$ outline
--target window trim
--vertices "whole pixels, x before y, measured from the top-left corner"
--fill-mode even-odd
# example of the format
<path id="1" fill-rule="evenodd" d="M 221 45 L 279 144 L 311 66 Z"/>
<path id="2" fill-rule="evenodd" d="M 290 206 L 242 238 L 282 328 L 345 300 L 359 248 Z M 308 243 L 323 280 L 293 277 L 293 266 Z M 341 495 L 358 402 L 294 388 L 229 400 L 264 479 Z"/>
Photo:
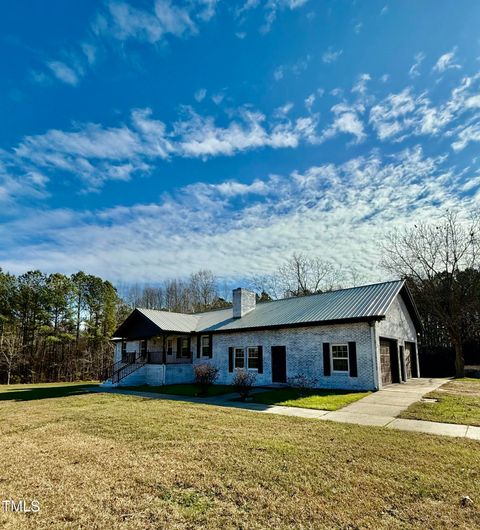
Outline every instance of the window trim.
<path id="1" fill-rule="evenodd" d="M 245 348 L 241 347 L 234 347 L 233 350 L 233 355 L 234 359 L 233 360 L 233 364 L 234 370 L 244 370 L 246 369 Z M 237 365 L 237 351 L 240 351 L 241 349 L 242 353 L 243 366 L 239 367 Z"/>
<path id="2" fill-rule="evenodd" d="M 211 336 L 207 334 L 208 335 L 201 335 L 200 338 L 200 347 L 201 357 L 210 358 L 211 346 L 212 348 L 211 340 Z M 203 346 L 203 340 L 206 338 L 208 341 L 208 347 Z M 206 353 L 204 352 L 204 348 L 208 348 L 207 349 Z"/>
<path id="3" fill-rule="evenodd" d="M 172 338 L 167 338 L 166 343 L 166 351 L 167 355 L 173 355 L 173 346 L 174 342 Z"/>
<path id="4" fill-rule="evenodd" d="M 190 346 L 188 337 L 181 337 L 181 346 L 180 357 L 183 358 L 190 358 L 191 356 L 191 352 L 189 346 Z M 186 342 L 186 346 L 184 346 L 185 341 Z"/>
<path id="5" fill-rule="evenodd" d="M 350 375 L 350 366 L 349 349 L 348 342 L 346 343 L 338 343 L 330 345 L 330 352 L 331 372 L 333 373 L 346 375 Z M 334 367 L 334 360 L 333 351 L 334 347 L 346 347 L 347 357 L 335 357 L 335 360 L 347 360 L 347 370 L 336 370 Z"/>
<path id="6" fill-rule="evenodd" d="M 246 348 L 246 361 L 247 369 L 250 370 L 259 372 L 258 371 L 258 366 L 260 357 L 259 353 L 259 349 L 258 346 L 250 346 Z M 250 350 L 256 350 L 257 354 L 256 353 L 257 367 L 250 367 Z"/>

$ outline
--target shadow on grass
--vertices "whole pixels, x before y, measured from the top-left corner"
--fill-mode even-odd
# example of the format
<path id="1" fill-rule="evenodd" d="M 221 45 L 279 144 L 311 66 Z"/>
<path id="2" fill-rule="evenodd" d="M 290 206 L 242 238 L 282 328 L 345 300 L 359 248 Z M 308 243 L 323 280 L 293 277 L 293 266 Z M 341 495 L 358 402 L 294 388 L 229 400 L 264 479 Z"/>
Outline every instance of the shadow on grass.
<path id="1" fill-rule="evenodd" d="M 13 388 L 4 387 L 0 389 L 0 402 L 13 400 L 18 401 L 26 401 L 44 399 L 66 397 L 86 394 L 92 392 L 99 384 L 72 385 L 66 384 L 63 386 L 49 386 L 41 387 L 27 386 L 22 389 L 17 386 Z"/>

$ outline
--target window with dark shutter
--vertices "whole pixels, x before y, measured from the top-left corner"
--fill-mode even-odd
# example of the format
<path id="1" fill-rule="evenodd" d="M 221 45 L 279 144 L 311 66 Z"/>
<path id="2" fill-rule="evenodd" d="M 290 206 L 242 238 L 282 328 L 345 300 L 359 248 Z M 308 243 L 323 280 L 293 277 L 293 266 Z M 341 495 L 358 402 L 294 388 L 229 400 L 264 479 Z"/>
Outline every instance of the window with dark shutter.
<path id="1" fill-rule="evenodd" d="M 126 341 L 122 341 L 121 346 L 121 359 L 123 363 L 127 362 L 127 352 L 126 347 L 127 349 L 127 345 Z"/>
<path id="2" fill-rule="evenodd" d="M 352 377 L 357 377 L 358 375 L 357 363 L 356 342 L 348 342 L 349 367 L 349 375 Z"/>
<path id="3" fill-rule="evenodd" d="M 209 334 L 209 358 L 213 358 L 213 334 Z"/>
<path id="4" fill-rule="evenodd" d="M 331 374 L 330 357 L 330 343 L 323 343 L 323 368 L 324 376 L 330 376 Z"/>
<path id="5" fill-rule="evenodd" d="M 263 348 L 262 346 L 258 346 L 258 373 L 261 374 L 263 373 Z"/>
<path id="6" fill-rule="evenodd" d="M 179 336 L 179 338 L 177 338 L 177 346 L 176 357 L 179 358 L 181 357 L 182 353 L 182 340 Z"/>
<path id="7" fill-rule="evenodd" d="M 196 344 L 197 345 L 196 352 L 196 357 L 199 358 L 200 358 L 201 354 L 201 336 L 199 335 L 197 335 L 196 340 L 197 341 Z"/>

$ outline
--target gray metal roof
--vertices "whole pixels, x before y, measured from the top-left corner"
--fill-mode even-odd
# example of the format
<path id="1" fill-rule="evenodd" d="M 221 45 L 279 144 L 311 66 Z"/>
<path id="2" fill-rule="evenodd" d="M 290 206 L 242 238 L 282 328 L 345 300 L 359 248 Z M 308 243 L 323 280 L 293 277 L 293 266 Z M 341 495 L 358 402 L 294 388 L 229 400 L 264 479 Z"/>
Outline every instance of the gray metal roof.
<path id="1" fill-rule="evenodd" d="M 287 326 L 317 323 L 326 323 L 335 321 L 366 320 L 384 317 L 391 303 L 402 289 L 407 290 L 403 280 L 393 281 L 345 289 L 301 297 L 290 298 L 261 303 L 257 304 L 255 309 L 241 318 L 234 319 L 231 308 L 189 315 L 185 314 L 143 309 L 138 310 L 162 330 L 181 333 L 198 332 L 232 331 L 236 330 Z M 416 312 L 413 302 L 409 297 L 410 310 Z M 413 317 L 419 316 L 417 312 Z"/>
<path id="2" fill-rule="evenodd" d="M 176 332 L 184 332 L 189 333 L 195 330 L 198 322 L 198 317 L 195 315 L 162 311 L 138 308 L 138 310 L 162 330 Z"/>

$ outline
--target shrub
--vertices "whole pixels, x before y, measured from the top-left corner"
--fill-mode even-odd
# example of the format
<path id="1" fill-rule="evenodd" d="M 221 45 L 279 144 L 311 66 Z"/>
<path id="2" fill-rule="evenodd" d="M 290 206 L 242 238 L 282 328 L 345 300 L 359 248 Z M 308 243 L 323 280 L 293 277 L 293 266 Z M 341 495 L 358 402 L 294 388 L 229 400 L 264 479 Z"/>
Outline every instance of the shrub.
<path id="1" fill-rule="evenodd" d="M 237 391 L 240 395 L 241 399 L 244 400 L 248 397 L 255 382 L 256 378 L 256 373 L 242 369 L 236 372 L 233 381 L 233 385 Z"/>
<path id="2" fill-rule="evenodd" d="M 219 369 L 213 365 L 208 363 L 197 365 L 194 367 L 195 377 L 195 382 L 199 388 L 199 395 L 207 395 L 209 387 L 214 384 L 218 377 L 219 373 Z"/>
<path id="3" fill-rule="evenodd" d="M 307 376 L 303 374 L 300 374 L 288 379 L 288 384 L 292 387 L 298 389 L 300 394 L 303 395 L 307 394 L 309 390 L 313 389 L 317 385 L 317 380 L 313 378 Z"/>

